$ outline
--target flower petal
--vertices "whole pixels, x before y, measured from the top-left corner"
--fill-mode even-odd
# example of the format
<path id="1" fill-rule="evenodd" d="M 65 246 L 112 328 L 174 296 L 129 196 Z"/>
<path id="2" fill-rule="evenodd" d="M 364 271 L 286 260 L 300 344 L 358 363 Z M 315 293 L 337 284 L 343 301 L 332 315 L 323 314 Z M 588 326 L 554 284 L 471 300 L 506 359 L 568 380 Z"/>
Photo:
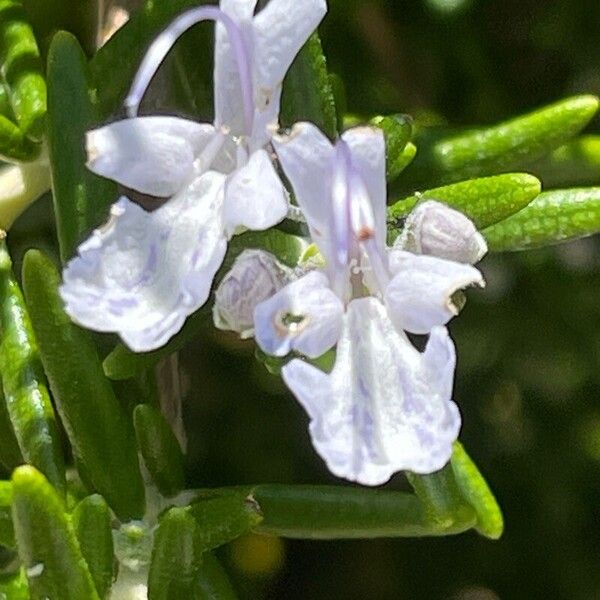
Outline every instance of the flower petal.
<path id="1" fill-rule="evenodd" d="M 280 179 L 275 170 L 267 152 L 263 150 L 258 150 L 251 155 L 247 164 L 233 173 L 227 181 L 225 190 L 224 219 L 226 231 L 230 236 L 240 226 L 253 230 L 264 230 L 278 223 L 286 216 L 288 209 L 288 203 L 287 194 Z"/>
<path id="2" fill-rule="evenodd" d="M 193 164 L 195 156 L 203 149 L 216 132 L 213 126 L 179 118 L 160 116 L 151 116 L 125 119 L 88 132 L 86 138 L 88 157 L 87 167 L 97 174 L 114 180 L 126 186 L 147 194 L 162 197 L 167 197 L 179 192 L 193 174 Z"/>
<path id="3" fill-rule="evenodd" d="M 256 120 L 261 128 L 269 123 L 278 121 L 281 87 L 285 75 L 297 53 L 315 30 L 327 11 L 326 0 L 271 0 L 255 17 L 253 23 L 254 76 L 254 94 L 257 113 Z M 267 129 L 255 131 L 255 137 L 265 135 Z"/>
<path id="4" fill-rule="evenodd" d="M 374 127 L 363 126 L 349 129 L 342 135 L 342 139 L 346 142 L 350 150 L 353 165 L 358 171 L 367 189 L 372 208 L 375 221 L 376 239 L 381 249 L 385 249 L 386 231 L 386 201 L 387 197 L 385 172 L 386 167 L 385 148 L 385 139 L 381 129 Z"/>
<path id="5" fill-rule="evenodd" d="M 129 347 L 138 352 L 159 348 L 182 327 L 186 317 L 206 302 L 214 276 L 224 257 L 226 244 L 220 216 L 224 176 L 210 172 L 195 180 L 187 189 L 153 213 L 148 213 L 125 198 L 121 198 L 111 209 L 112 218 L 104 228 L 98 230 L 79 247 L 79 256 L 70 261 L 65 270 L 61 290 L 66 310 L 76 322 L 91 329 L 118 333 Z"/>
<path id="6" fill-rule="evenodd" d="M 393 248 L 390 254 L 390 269 L 394 275 L 385 292 L 385 301 L 392 319 L 397 327 L 415 334 L 425 334 L 430 332 L 432 328 L 438 325 L 444 325 L 460 311 L 453 301 L 452 297 L 458 290 L 475 285 L 483 287 L 485 283 L 482 274 L 472 266 L 429 256 L 416 255 Z"/>
<path id="7" fill-rule="evenodd" d="M 273 296 L 256 307 L 254 314 L 255 338 L 262 350 L 271 355 L 278 356 L 286 356 L 290 351 L 295 350 L 311 358 L 317 358 L 335 345 L 340 333 L 344 308 L 337 296 L 329 289 L 327 277 L 321 272 L 313 271 L 289 284 Z"/>
<path id="8" fill-rule="evenodd" d="M 313 445 L 335 475 L 366 485 L 384 484 L 396 471 L 407 470 L 419 473 L 430 473 L 440 469 L 449 459 L 460 428 L 460 413 L 450 398 L 454 368 L 454 348 L 444 328 L 436 328 L 424 354 L 419 353 L 402 333 L 396 330 L 388 317 L 384 306 L 376 298 L 363 298 L 352 301 L 347 310 L 334 368 L 328 375 L 296 358 L 282 368 L 283 379 L 311 417 L 310 430 Z"/>
<path id="9" fill-rule="evenodd" d="M 216 25 L 214 62 L 215 124 L 219 127 L 224 125 L 231 129 L 231 135 L 238 136 L 249 134 L 246 130 L 243 99 L 238 66 L 233 51 L 230 39 L 224 26 L 220 23 Z M 220 9 L 233 19 L 240 28 L 246 47 L 250 53 L 252 46 L 252 20 L 257 0 L 221 0 Z M 248 60 L 252 60 L 250 54 Z"/>
<path id="10" fill-rule="evenodd" d="M 289 135 L 275 135 L 272 140 L 282 167 L 293 188 L 295 197 L 307 220 L 313 240 L 317 245 L 328 263 L 333 259 L 334 251 L 330 234 L 331 220 L 332 169 L 335 150 L 331 143 L 323 133 L 312 123 L 302 122 L 294 125 Z"/>

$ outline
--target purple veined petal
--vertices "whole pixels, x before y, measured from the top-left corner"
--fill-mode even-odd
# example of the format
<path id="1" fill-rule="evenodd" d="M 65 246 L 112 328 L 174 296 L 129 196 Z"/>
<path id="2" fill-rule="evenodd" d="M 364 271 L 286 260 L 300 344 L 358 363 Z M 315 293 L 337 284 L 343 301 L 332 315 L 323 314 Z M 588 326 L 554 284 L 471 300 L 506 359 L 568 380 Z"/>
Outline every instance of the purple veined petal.
<path id="1" fill-rule="evenodd" d="M 161 197 L 168 197 L 178 192 L 183 187 L 193 174 L 195 157 L 211 142 L 215 135 L 214 126 L 179 118 L 162 116 L 149 116 L 122 120 L 88 132 L 86 136 L 86 143 L 88 155 L 88 168 L 97 174 L 113 180 L 143 193 Z"/>
<path id="2" fill-rule="evenodd" d="M 255 111 L 253 83 L 253 40 L 252 23 L 256 0 L 221 0 L 220 5 L 221 10 L 232 18 L 237 24 L 246 49 L 249 75 L 251 83 L 250 92 L 250 102 L 252 114 L 252 119 L 248 125 L 243 102 L 248 89 L 244 90 L 239 74 L 239 69 L 234 49 L 226 29 L 223 25 L 217 23 L 215 32 L 214 71 L 214 97 L 215 125 L 220 126 L 225 125 L 229 127 L 233 136 L 246 136 L 250 134 L 254 125 L 254 115 Z"/>
<path id="3" fill-rule="evenodd" d="M 286 286 L 273 296 L 257 306 L 254 312 L 255 339 L 263 351 L 274 356 L 284 356 L 293 350 L 312 358 L 317 358 L 335 345 L 339 337 L 344 309 L 343 304 L 328 286 L 328 279 L 324 274 L 318 271 L 311 272 Z"/>
<path id="4" fill-rule="evenodd" d="M 397 327 L 409 332 L 417 334 L 429 333 L 433 327 L 444 325 L 460 311 L 451 298 L 457 291 L 470 286 L 484 287 L 485 283 L 482 274 L 473 266 L 429 256 L 416 255 L 396 249 L 389 253 L 390 269 L 394 275 L 385 292 L 385 301 L 392 319 Z"/>
<path id="5" fill-rule="evenodd" d="M 375 127 L 362 126 L 349 129 L 342 136 L 342 140 L 348 145 L 353 169 L 357 172 L 366 188 L 368 199 L 371 205 L 373 218 L 375 223 L 374 227 L 377 242 L 381 249 L 385 249 L 386 235 L 386 204 L 387 200 L 386 183 L 385 140 L 382 131 Z"/>
<path id="6" fill-rule="evenodd" d="M 223 260 L 227 244 L 223 234 L 221 216 L 224 176 L 210 172 L 196 180 L 187 188 L 156 211 L 149 213 L 125 198 L 121 198 L 112 208 L 110 221 L 79 247 L 78 256 L 71 260 L 64 271 L 61 292 L 67 313 L 80 325 L 97 331 L 116 332 L 131 349 L 138 352 L 153 350 L 162 346 L 180 329 L 187 317 L 205 303 L 208 298 L 214 276 Z"/>
<path id="7" fill-rule="evenodd" d="M 275 135 L 272 141 L 283 169 L 292 186 L 296 200 L 307 220 L 312 238 L 321 251 L 327 262 L 332 262 L 334 254 L 331 235 L 331 214 L 332 168 L 335 152 L 334 147 L 325 135 L 312 123 L 303 122 L 295 124 L 289 135 Z"/>
<path id="8" fill-rule="evenodd" d="M 281 86 L 285 76 L 296 55 L 320 23 L 327 11 L 326 0 L 271 0 L 255 17 L 252 23 L 254 60 L 253 64 L 254 96 L 257 123 L 262 129 L 255 128 L 253 136 L 257 144 L 265 143 L 270 138 L 264 125 L 278 122 L 280 104 Z"/>
<path id="9" fill-rule="evenodd" d="M 264 230 L 278 223 L 286 217 L 289 203 L 287 193 L 273 166 L 268 154 L 265 150 L 258 150 L 252 154 L 245 166 L 233 172 L 227 180 L 225 189 L 224 214 L 224 226 L 228 235 L 232 235 L 238 227 L 242 227 L 252 230 Z"/>
<path id="10" fill-rule="evenodd" d="M 432 332 L 433 339 L 423 355 L 417 351 L 402 332 L 396 330 L 388 317 L 384 306 L 376 298 L 361 298 L 351 302 L 345 315 L 342 335 L 339 341 L 335 366 L 329 375 L 300 360 L 293 360 L 282 368 L 283 379 L 310 416 L 310 433 L 314 447 L 334 475 L 366 485 L 378 485 L 386 482 L 396 471 L 407 470 L 419 473 L 432 473 L 443 467 L 450 458 L 460 427 L 460 415 L 451 397 L 454 368 L 454 348 L 443 327 Z"/>

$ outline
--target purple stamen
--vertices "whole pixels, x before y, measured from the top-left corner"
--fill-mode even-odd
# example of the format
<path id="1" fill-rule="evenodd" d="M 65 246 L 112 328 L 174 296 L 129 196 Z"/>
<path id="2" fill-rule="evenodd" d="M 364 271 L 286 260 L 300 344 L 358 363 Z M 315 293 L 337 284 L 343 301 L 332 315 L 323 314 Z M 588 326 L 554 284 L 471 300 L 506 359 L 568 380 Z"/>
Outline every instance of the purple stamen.
<path id="1" fill-rule="evenodd" d="M 125 102 L 128 116 L 133 117 L 137 116 L 140 103 L 156 71 L 178 38 L 193 25 L 202 21 L 211 20 L 223 24 L 226 29 L 238 68 L 243 105 L 246 130 L 250 136 L 252 131 L 254 110 L 253 89 L 249 53 L 242 32 L 234 20 L 218 8 L 209 6 L 204 6 L 189 10 L 178 17 L 155 39 L 146 54 L 139 68 Z"/>

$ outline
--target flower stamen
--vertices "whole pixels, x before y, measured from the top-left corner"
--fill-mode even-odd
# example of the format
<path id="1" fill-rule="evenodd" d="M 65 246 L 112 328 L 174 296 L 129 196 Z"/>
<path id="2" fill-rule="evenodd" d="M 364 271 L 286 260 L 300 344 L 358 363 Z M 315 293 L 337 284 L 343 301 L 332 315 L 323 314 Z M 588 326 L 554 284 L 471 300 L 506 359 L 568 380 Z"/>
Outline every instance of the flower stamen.
<path id="1" fill-rule="evenodd" d="M 253 88 L 249 53 L 242 33 L 239 27 L 231 17 L 217 7 L 205 6 L 186 11 L 178 17 L 153 41 L 140 66 L 124 103 L 129 117 L 136 117 L 141 101 L 148 87 L 158 68 L 179 37 L 192 26 L 200 22 L 208 20 L 221 23 L 226 29 L 238 68 L 244 111 L 245 126 L 248 134 L 252 133 L 254 109 Z"/>

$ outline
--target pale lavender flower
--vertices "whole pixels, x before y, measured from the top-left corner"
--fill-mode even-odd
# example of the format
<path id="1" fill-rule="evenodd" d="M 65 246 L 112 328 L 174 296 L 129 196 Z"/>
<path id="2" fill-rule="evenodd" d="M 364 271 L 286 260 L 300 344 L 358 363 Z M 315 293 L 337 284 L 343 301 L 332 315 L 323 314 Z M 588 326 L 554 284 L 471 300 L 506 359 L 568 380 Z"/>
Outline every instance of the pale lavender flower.
<path id="1" fill-rule="evenodd" d="M 222 0 L 219 8 L 207 5 L 184 12 L 155 40 L 141 66 L 126 102 L 130 117 L 88 133 L 87 144 L 90 170 L 143 193 L 171 199 L 151 214 L 123 197 L 111 209 L 111 220 L 78 248 L 79 255 L 66 266 L 61 293 L 68 313 L 78 323 L 93 330 L 117 332 L 128 346 L 137 351 L 148 351 L 161 346 L 180 329 L 187 316 L 207 302 L 214 276 L 222 262 L 230 236 L 243 229 L 264 230 L 279 222 L 287 214 L 288 196 L 272 164 L 268 146 L 273 125 L 278 119 L 282 81 L 294 57 L 326 13 L 326 0 L 273 0 L 255 15 L 256 0 Z M 178 37 L 193 24 L 205 20 L 217 21 L 214 64 L 215 120 L 213 125 L 167 116 L 136 116 L 139 104 L 152 76 Z"/>
<path id="2" fill-rule="evenodd" d="M 274 145 L 312 234 L 325 260 L 325 269 L 310 272 L 259 305 L 255 311 L 255 338 L 265 352 L 282 357 L 293 349 L 313 359 L 337 344 L 336 363 L 329 375 L 300 359 L 293 359 L 282 370 L 284 380 L 311 417 L 310 432 L 315 448 L 335 475 L 367 485 L 380 485 L 401 469 L 426 474 L 440 469 L 449 459 L 460 428 L 460 414 L 451 397 L 456 351 L 444 325 L 458 312 L 452 300 L 455 291 L 470 285 L 484 285 L 481 273 L 470 265 L 386 248 L 385 144 L 381 130 L 360 127 L 346 132 L 334 147 L 315 126 L 304 122 L 295 126 L 290 135 L 274 137 Z M 412 345 L 405 332 L 429 334 L 429 339 L 423 354 Z"/>

